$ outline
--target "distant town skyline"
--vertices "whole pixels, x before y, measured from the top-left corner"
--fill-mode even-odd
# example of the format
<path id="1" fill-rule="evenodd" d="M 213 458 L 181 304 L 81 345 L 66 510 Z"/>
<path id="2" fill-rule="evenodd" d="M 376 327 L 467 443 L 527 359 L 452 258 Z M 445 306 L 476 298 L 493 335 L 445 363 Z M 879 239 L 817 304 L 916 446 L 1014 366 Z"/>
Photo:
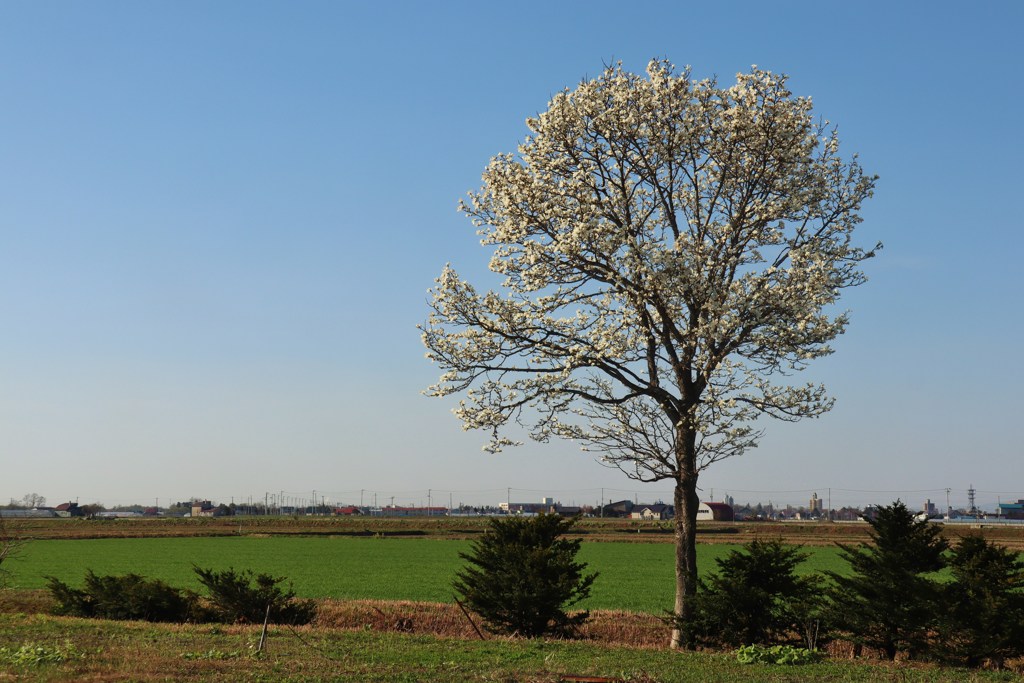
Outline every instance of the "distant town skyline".
<path id="1" fill-rule="evenodd" d="M 360 489 L 335 491 L 319 489 L 291 491 L 280 490 L 222 495 L 204 494 L 158 497 L 148 499 L 125 497 L 103 499 L 78 496 L 57 500 L 37 491 L 29 492 L 45 497 L 47 507 L 69 502 L 83 505 L 97 503 L 110 507 L 137 505 L 163 507 L 190 500 L 208 500 L 221 504 L 303 507 L 315 505 L 375 507 L 396 506 L 498 506 L 505 503 L 537 503 L 546 499 L 565 506 L 597 506 L 602 499 L 606 503 L 626 499 L 638 503 L 672 502 L 671 488 L 655 486 L 633 488 L 561 489 L 542 489 L 502 488 L 474 490 L 425 489 L 419 490 L 382 490 Z M 929 501 L 940 511 L 945 511 L 947 504 L 954 509 L 970 509 L 970 489 L 882 490 L 854 490 L 835 487 L 801 490 L 777 490 L 705 489 L 700 497 L 703 502 L 722 502 L 731 497 L 737 506 L 763 504 L 783 508 L 788 506 L 810 508 L 810 500 L 816 495 L 825 509 L 886 505 L 898 499 L 914 510 L 923 510 Z M 1024 498 L 1024 492 L 1006 491 L 985 491 L 973 489 L 976 509 L 994 513 L 1000 503 L 1009 503 Z M 11 496 L 1 504 L 20 502 L 24 496 Z"/>
<path id="2" fill-rule="evenodd" d="M 973 483 L 981 506 L 1024 496 L 1017 418 L 1023 412 L 1019 256 L 1024 250 L 1024 230 L 1010 205 L 1021 183 L 1019 121 L 1024 5 L 935 3 L 652 3 L 629 11 L 606 1 L 513 4 L 272 2 L 230 0 L 216 3 L 4 3 L 0 9 L 0 161 L 0 502 L 36 491 L 53 503 L 75 500 L 113 505 L 196 496 L 218 499 L 307 489 L 480 492 L 518 490 L 582 501 L 607 490 L 667 493 L 669 485 L 640 486 L 567 442 L 531 443 L 496 456 L 480 452 L 487 435 L 463 431 L 451 412 L 457 401 L 428 399 L 420 392 L 438 379 L 415 330 L 427 314 L 426 291 L 448 261 L 473 282 L 485 281 L 488 253 L 455 203 L 478 184 L 491 156 L 514 151 L 527 132 L 524 120 L 545 108 L 551 95 L 619 60 L 634 72 L 658 56 L 724 81 L 753 65 L 789 75 L 794 93 L 813 97 L 816 113 L 838 125 L 844 151 L 881 178 L 858 232 L 862 245 L 886 244 L 864 267 L 870 281 L 842 298 L 852 320 L 834 353 L 795 380 L 823 382 L 838 402 L 830 415 L 796 425 L 767 422 L 759 448 L 703 472 L 700 488 L 748 502 L 845 490 L 858 505 L 902 499 L 909 506 L 962 500 Z"/>

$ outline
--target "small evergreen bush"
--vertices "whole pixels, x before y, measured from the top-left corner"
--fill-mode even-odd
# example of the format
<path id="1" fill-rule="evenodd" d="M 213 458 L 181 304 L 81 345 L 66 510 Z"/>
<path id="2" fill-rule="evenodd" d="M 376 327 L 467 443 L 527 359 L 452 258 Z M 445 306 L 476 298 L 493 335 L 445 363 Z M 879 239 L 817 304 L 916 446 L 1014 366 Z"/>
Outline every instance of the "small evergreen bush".
<path id="1" fill-rule="evenodd" d="M 121 620 L 141 620 L 157 622 L 185 622 L 193 616 L 196 608 L 196 599 L 194 594 L 177 589 L 159 580 L 151 580 L 135 574 L 99 576 L 87 569 L 83 589 L 73 588 L 53 577 L 46 577 L 49 589 L 56 602 L 55 613 L 60 615 Z"/>
<path id="2" fill-rule="evenodd" d="M 211 620 L 229 623 L 262 623 L 269 612 L 269 621 L 273 623 L 306 624 L 312 621 L 316 614 L 316 605 L 313 601 L 296 599 L 293 589 L 283 590 L 280 584 L 286 579 L 265 574 L 254 574 L 249 570 L 237 572 L 232 568 L 221 571 L 192 567 L 200 582 L 209 590 L 207 609 Z"/>
<path id="3" fill-rule="evenodd" d="M 1024 656 L 1024 563 L 1017 554 L 987 541 L 979 535 L 971 535 L 963 538 L 951 553 L 949 563 L 953 580 L 943 587 L 944 610 L 939 622 L 938 658 L 954 664 L 976 667 L 988 663 L 995 668 L 1002 668 L 1006 660 Z"/>
<path id="4" fill-rule="evenodd" d="M 203 598 L 190 591 L 177 589 L 159 580 L 151 580 L 135 574 L 99 576 L 87 569 L 83 588 L 74 588 L 53 577 L 47 577 L 48 586 L 56 604 L 54 613 L 60 615 L 119 620 L 142 620 L 156 622 L 183 622 L 262 623 L 269 609 L 269 620 L 274 623 L 307 624 L 316 616 L 316 604 L 310 600 L 297 600 L 293 590 L 284 590 L 279 584 L 285 580 L 265 574 L 254 575 L 251 571 L 236 572 L 232 569 L 217 571 L 195 567 L 199 580 L 209 590 L 209 598 Z"/>
<path id="5" fill-rule="evenodd" d="M 823 602 L 819 597 L 817 582 L 810 578 L 797 577 L 794 570 L 806 557 L 798 548 L 787 546 L 776 540 L 766 541 L 755 539 L 738 551 L 732 551 L 725 557 L 716 560 L 718 572 L 699 582 L 696 606 L 691 632 L 706 645 L 729 646 L 772 643 L 785 639 L 795 633 L 803 635 L 813 624 L 811 646 L 816 642 L 819 614 Z"/>
<path id="6" fill-rule="evenodd" d="M 570 615 L 565 610 L 589 596 L 596 574 L 584 575 L 586 565 L 575 561 L 581 542 L 561 537 L 575 524 L 575 519 L 565 519 L 556 515 L 542 514 L 532 518 L 520 517 L 492 518 L 483 537 L 474 542 L 469 553 L 459 553 L 469 564 L 459 571 L 453 586 L 465 602 L 485 620 L 487 628 L 493 632 L 535 637 L 545 635 L 570 636 L 590 615 L 585 611 Z"/>
<path id="7" fill-rule="evenodd" d="M 854 643 L 879 649 L 892 661 L 901 650 L 912 656 L 926 652 L 928 648 L 928 634 L 935 626 L 940 604 L 941 594 L 938 584 L 925 575 L 943 568 L 945 564 L 943 554 L 948 547 L 941 535 L 940 527 L 925 520 L 917 520 L 912 512 L 898 500 L 891 505 L 879 508 L 875 520 L 870 520 L 872 545 L 857 547 L 839 544 L 841 557 L 851 564 L 852 574 L 843 576 L 831 571 L 827 573 L 835 584 L 831 596 L 840 625 Z"/>

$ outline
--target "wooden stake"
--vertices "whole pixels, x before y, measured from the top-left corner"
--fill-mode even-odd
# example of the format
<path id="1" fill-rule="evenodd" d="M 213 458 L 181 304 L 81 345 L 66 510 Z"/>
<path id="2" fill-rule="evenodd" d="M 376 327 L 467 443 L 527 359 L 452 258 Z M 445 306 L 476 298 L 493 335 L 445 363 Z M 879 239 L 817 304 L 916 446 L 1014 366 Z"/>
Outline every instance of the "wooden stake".
<path id="1" fill-rule="evenodd" d="M 264 647 L 268 627 L 270 608 L 271 610 L 271 603 L 268 603 L 266 611 L 265 618 L 257 650 L 257 654 L 261 653 Z"/>
<path id="2" fill-rule="evenodd" d="M 480 640 L 485 640 L 484 636 L 475 623 L 466 609 L 460 601 L 454 595 L 453 598 L 473 628 Z"/>

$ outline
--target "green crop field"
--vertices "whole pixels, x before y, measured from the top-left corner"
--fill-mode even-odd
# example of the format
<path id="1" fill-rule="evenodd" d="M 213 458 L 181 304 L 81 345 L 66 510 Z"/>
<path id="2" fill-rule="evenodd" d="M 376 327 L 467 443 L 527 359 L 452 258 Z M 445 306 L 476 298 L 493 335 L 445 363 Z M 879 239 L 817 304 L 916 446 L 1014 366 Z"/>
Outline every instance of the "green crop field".
<path id="1" fill-rule="evenodd" d="M 469 549 L 471 541 L 455 540 L 334 537 L 246 536 L 236 537 L 136 538 L 123 539 L 39 540 L 27 544 L 18 559 L 4 566 L 10 570 L 10 588 L 41 588 L 46 586 L 45 576 L 53 576 L 73 585 L 79 585 L 87 568 L 98 574 L 136 573 L 184 587 L 200 588 L 191 569 L 193 565 L 220 569 L 232 567 L 287 577 L 300 596 L 346 599 L 371 599 L 451 602 L 451 580 L 463 562 L 458 554 Z M 583 606 L 595 609 L 621 609 L 659 614 L 671 606 L 674 590 L 672 544 L 584 543 L 579 556 L 601 575 L 595 583 L 592 598 Z M 804 571 L 845 570 L 834 547 L 805 548 L 810 557 Z M 704 573 L 715 569 L 714 559 L 740 546 L 719 544 L 698 546 L 699 563 Z"/>

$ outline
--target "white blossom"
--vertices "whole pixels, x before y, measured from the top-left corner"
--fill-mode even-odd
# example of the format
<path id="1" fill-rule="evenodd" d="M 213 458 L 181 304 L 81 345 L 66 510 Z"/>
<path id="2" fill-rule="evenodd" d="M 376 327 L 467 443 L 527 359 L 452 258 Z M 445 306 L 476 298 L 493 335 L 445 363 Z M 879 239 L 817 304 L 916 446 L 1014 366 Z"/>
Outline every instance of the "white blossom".
<path id="1" fill-rule="evenodd" d="M 789 421 L 823 414 L 833 403 L 821 385 L 788 385 L 789 375 L 832 351 L 829 343 L 844 331 L 848 316 L 835 308 L 842 290 L 865 281 L 858 263 L 873 255 L 852 242 L 862 202 L 872 194 L 875 178 L 864 174 L 855 158 L 842 160 L 835 131 L 816 121 L 809 98 L 796 97 L 786 88 L 786 77 L 754 68 L 726 88 L 711 80 L 697 81 L 663 61 L 651 61 L 645 77 L 611 66 L 598 77 L 555 95 L 544 112 L 526 121 L 530 134 L 514 154 L 496 155 L 484 170 L 482 188 L 460 204 L 491 252 L 490 269 L 504 278 L 500 292 L 479 293 L 447 266 L 431 291 L 431 313 L 421 328 L 428 355 L 444 372 L 429 395 L 464 394 L 456 413 L 467 429 L 485 429 L 492 437 L 486 448 L 494 452 L 514 443 L 504 433 L 510 424 L 524 427 L 533 439 L 568 438 L 639 481 L 673 480 L 682 517 L 696 516 L 696 477 L 707 465 L 755 447 L 761 433 L 754 423 L 762 414 Z"/>

